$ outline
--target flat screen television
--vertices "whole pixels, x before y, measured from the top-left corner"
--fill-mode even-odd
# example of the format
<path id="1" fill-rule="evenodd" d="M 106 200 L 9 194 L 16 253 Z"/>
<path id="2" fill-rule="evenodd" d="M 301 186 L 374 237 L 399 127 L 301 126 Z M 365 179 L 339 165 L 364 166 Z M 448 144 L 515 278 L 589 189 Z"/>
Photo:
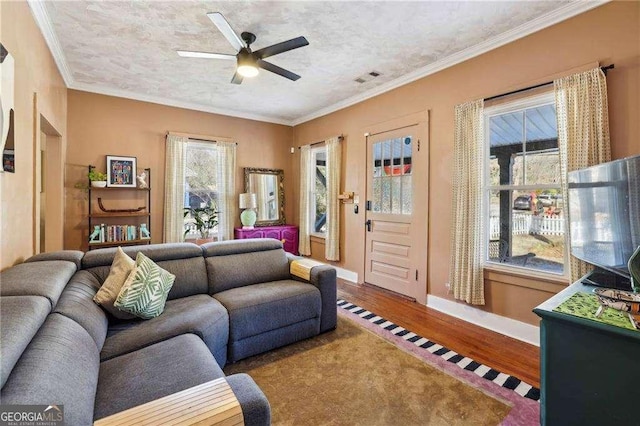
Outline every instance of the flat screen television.
<path id="1" fill-rule="evenodd" d="M 640 155 L 569 172 L 568 177 L 568 201 L 571 237 L 570 245 L 572 255 L 599 268 L 585 281 L 590 284 L 627 289 L 631 289 L 630 274 L 627 266 L 629 259 L 640 244 Z"/>

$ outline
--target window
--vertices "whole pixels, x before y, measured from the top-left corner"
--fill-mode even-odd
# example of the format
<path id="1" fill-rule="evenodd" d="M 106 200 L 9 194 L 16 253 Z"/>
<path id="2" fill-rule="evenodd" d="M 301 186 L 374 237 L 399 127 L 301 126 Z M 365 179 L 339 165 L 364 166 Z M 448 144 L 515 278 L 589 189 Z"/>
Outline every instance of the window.
<path id="1" fill-rule="evenodd" d="M 184 207 L 193 209 L 211 207 L 217 210 L 217 197 L 218 193 L 217 188 L 217 153 L 216 146 L 210 143 L 190 142 L 187 143 L 185 160 Z M 201 233 L 197 231 L 194 218 L 188 215 L 184 219 L 185 223 L 185 227 L 188 231 L 184 238 L 190 239 L 202 237 Z M 211 234 L 217 233 L 217 227 L 210 229 Z"/>
<path id="2" fill-rule="evenodd" d="M 372 196 L 372 212 L 379 213 L 412 215 L 412 137 L 408 135 L 400 137 L 373 143 L 372 154 L 373 167 Z"/>
<path id="3" fill-rule="evenodd" d="M 309 204 L 310 210 L 310 234 L 325 237 L 327 216 L 326 215 L 327 190 L 326 173 L 326 150 L 324 146 L 312 148 L 311 153 L 310 175 L 309 190 L 311 194 L 311 199 Z"/>
<path id="4" fill-rule="evenodd" d="M 486 154 L 485 192 L 487 202 L 488 238 L 487 262 L 560 275 L 565 274 L 566 249 L 565 232 L 565 204 L 562 197 L 560 177 L 561 171 L 559 154 L 555 104 L 553 93 L 532 97 L 485 110 Z"/>

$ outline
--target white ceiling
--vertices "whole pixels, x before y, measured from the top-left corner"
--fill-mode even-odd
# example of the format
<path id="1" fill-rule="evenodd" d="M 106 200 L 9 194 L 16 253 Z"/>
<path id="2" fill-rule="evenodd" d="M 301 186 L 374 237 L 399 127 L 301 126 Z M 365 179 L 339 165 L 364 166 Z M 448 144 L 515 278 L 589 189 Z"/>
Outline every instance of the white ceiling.
<path id="1" fill-rule="evenodd" d="M 545 1 L 398 2 L 262 1 L 41 1 L 30 0 L 30 5 L 67 84 L 70 88 L 291 125 L 300 123 L 357 102 L 447 67 L 597 6 L 603 2 Z M 242 85 L 230 84 L 236 63 L 231 61 L 177 57 L 176 50 L 190 50 L 236 54 L 232 47 L 207 17 L 206 12 L 222 12 L 236 32 L 249 31 L 257 35 L 254 50 L 302 35 L 309 40 L 308 46 L 269 58 L 270 62 L 302 75 L 301 79 L 294 82 L 263 70 L 253 79 L 245 78 Z M 383 75 L 362 85 L 353 79 L 374 70 Z"/>

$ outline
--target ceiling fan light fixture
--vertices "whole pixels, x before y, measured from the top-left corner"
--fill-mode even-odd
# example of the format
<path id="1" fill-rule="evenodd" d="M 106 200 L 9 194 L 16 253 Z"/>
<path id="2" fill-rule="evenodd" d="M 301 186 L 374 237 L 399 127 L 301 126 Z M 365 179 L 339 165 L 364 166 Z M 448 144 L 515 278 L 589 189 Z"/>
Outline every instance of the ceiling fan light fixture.
<path id="1" fill-rule="evenodd" d="M 239 65 L 237 68 L 237 72 L 244 77 L 253 77 L 257 76 L 259 72 L 257 67 L 251 64 L 242 64 L 244 65 Z"/>
<path id="2" fill-rule="evenodd" d="M 250 50 L 245 48 L 240 51 L 237 57 L 237 71 L 241 76 L 246 77 L 254 77 L 258 75 L 258 68 L 255 60 L 251 54 Z"/>

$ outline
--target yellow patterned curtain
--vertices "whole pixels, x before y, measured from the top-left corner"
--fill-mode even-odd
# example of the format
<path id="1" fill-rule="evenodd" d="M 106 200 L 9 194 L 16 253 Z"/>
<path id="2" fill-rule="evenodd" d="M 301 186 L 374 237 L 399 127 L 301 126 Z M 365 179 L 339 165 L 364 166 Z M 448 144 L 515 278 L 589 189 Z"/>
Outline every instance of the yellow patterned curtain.
<path id="1" fill-rule="evenodd" d="M 182 242 L 184 231 L 184 211 L 185 169 L 186 147 L 188 142 L 188 138 L 169 134 L 166 138 L 164 207 L 164 224 L 163 241 L 167 243 Z"/>
<path id="2" fill-rule="evenodd" d="M 217 180 L 218 196 L 217 200 L 218 216 L 218 241 L 234 239 L 234 227 L 235 221 L 238 216 L 236 211 L 237 201 L 235 190 L 236 154 L 236 142 L 230 142 L 216 141 L 217 161 L 218 166 L 217 175 Z"/>
<path id="3" fill-rule="evenodd" d="M 567 172 L 595 165 L 611 160 L 606 78 L 603 71 L 599 67 L 589 71 L 573 75 L 554 81 L 554 85 L 557 113 L 558 136 L 561 166 L 562 167 L 561 180 L 564 199 L 568 201 L 567 192 Z M 591 270 L 592 266 L 570 255 L 570 265 L 571 278 L 574 282 Z M 568 224 L 569 218 L 568 212 L 565 216 Z M 570 231 L 569 226 L 565 228 Z"/>
<path id="4" fill-rule="evenodd" d="M 300 185 L 299 216 L 299 246 L 298 250 L 301 255 L 307 256 L 311 255 L 310 238 L 310 219 L 309 215 L 310 195 L 309 187 L 310 183 L 310 174 L 311 150 L 309 145 L 300 147 Z"/>
<path id="5" fill-rule="evenodd" d="M 327 191 L 326 200 L 327 227 L 325 239 L 325 259 L 333 261 L 340 261 L 339 241 L 340 235 L 340 201 L 338 198 L 340 190 L 341 170 L 341 151 L 342 149 L 339 137 L 333 137 L 325 141 L 326 150 L 327 154 L 326 171 Z"/>
<path id="6" fill-rule="evenodd" d="M 484 241 L 484 225 L 482 219 L 483 191 L 482 193 L 484 132 L 483 99 L 455 106 L 453 189 L 453 212 L 451 236 L 450 284 L 455 298 L 476 305 L 484 305 L 484 280 L 483 271 L 485 239 Z"/>

